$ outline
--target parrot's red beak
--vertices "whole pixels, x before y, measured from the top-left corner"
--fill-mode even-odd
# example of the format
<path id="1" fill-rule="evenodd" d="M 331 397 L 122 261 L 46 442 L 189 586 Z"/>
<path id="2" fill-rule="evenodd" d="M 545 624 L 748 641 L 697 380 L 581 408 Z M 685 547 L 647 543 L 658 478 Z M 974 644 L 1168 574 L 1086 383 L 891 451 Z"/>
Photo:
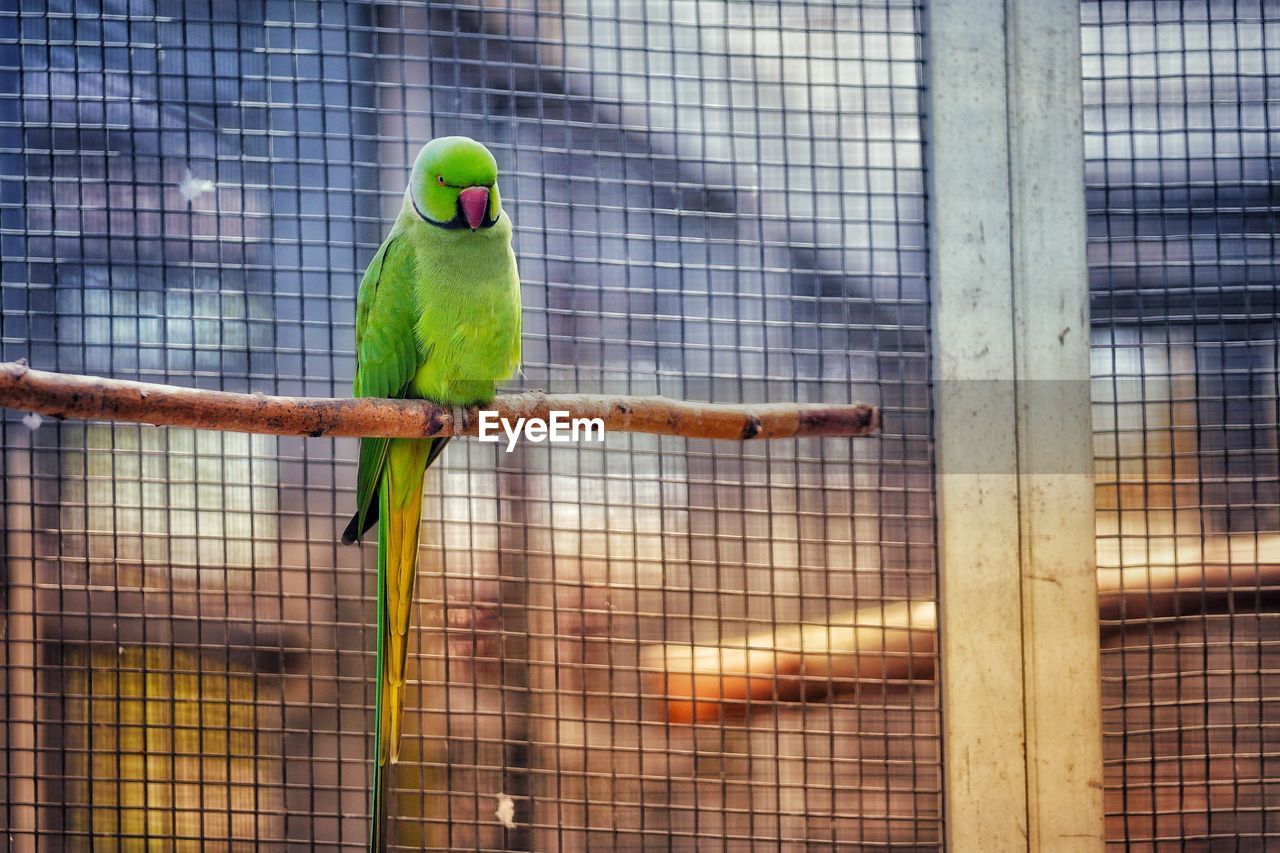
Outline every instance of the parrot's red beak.
<path id="1" fill-rule="evenodd" d="M 488 212 L 489 192 L 488 187 L 474 186 L 462 190 L 459 194 L 459 199 L 463 214 L 468 224 L 473 231 L 479 228 L 485 220 Z"/>

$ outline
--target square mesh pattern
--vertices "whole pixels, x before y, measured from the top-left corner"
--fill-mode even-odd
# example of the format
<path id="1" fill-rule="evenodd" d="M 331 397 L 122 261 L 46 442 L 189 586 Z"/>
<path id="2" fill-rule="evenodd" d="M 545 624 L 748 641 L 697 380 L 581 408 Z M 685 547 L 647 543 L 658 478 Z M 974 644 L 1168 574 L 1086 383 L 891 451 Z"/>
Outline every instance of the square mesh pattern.
<path id="1" fill-rule="evenodd" d="M 909 0 L 830 2 L 227 2 L 22 0 L 0 11 L 0 350 L 42 368 L 239 391 L 346 397 L 353 372 L 355 286 L 396 213 L 417 146 L 433 136 L 460 132 L 485 141 L 498 157 L 524 285 L 524 373 L 510 388 L 649 394 L 722 402 L 871 400 L 885 407 L 881 437 L 742 444 L 611 434 L 604 445 L 522 445 L 514 452 L 457 440 L 429 476 L 403 756 L 393 775 L 391 836 L 401 849 L 554 850 L 938 849 L 940 838 L 939 697 L 928 677 L 819 690 L 805 702 L 742 701 L 695 725 L 675 720 L 654 685 L 651 651 L 667 642 L 745 648 L 747 637 L 836 622 L 887 602 L 935 600 L 921 98 L 922 8 Z M 159 848 L 364 847 L 372 739 L 374 552 L 335 544 L 353 504 L 356 442 L 28 420 L 4 413 L 4 571 L 3 832 L 34 849 L 150 843 Z"/>
<path id="2" fill-rule="evenodd" d="M 1103 711 L 1108 839 L 1116 850 L 1262 851 L 1280 844 L 1280 464 L 1277 457 L 1278 309 L 1275 178 L 1276 74 L 1280 66 L 1280 6 L 1270 2 L 1123 3 L 1107 0 L 1082 4 L 1090 280 L 1092 295 L 1095 425 L 1103 661 Z"/>

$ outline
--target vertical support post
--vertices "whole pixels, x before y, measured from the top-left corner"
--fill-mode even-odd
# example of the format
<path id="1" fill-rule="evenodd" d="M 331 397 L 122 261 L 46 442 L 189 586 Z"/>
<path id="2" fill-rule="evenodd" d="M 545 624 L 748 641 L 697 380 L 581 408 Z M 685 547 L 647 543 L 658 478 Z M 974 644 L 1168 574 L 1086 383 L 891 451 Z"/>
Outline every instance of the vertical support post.
<path id="1" fill-rule="evenodd" d="M 1088 318 L 1078 4 L 1075 0 L 937 0 L 926 4 L 929 179 L 940 577 L 940 646 L 947 847 L 954 851 L 1101 851 L 1103 847 L 1101 721 L 1089 383 Z"/>
<path id="2" fill-rule="evenodd" d="M 0 826 L 12 852 L 31 853 L 37 849 L 39 826 L 39 709 L 37 684 L 40 626 L 37 614 L 37 578 L 40 570 L 34 542 L 34 513 L 31 432 L 9 426 L 6 437 L 10 449 L 0 452 L 0 461 L 5 465 L 4 499 L 0 512 L 5 528 L 0 537 L 4 550 L 5 596 L 0 605 L 0 630 L 4 635 L 0 648 L 0 685 L 3 689 L 4 724 L 0 724 L 0 768 L 6 780 L 0 788 L 8 807 L 0 807 Z"/>

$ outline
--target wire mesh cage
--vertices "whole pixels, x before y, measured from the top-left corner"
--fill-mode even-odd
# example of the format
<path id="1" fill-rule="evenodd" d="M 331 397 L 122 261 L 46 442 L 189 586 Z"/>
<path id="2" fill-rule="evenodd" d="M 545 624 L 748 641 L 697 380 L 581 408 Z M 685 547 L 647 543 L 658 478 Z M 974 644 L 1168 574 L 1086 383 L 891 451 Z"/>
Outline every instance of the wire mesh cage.
<path id="1" fill-rule="evenodd" d="M 507 388 L 655 395 L 714 402 L 877 402 L 884 415 L 879 436 L 742 443 L 616 433 L 600 445 L 454 443 L 428 476 L 405 735 L 390 781 L 391 841 L 404 850 L 938 850 L 944 841 L 940 664 L 932 640 L 874 679 L 836 679 L 829 659 L 801 687 L 732 693 L 722 672 L 712 701 L 692 704 L 663 681 L 666 654 L 741 656 L 835 630 L 885 632 L 890 608 L 924 606 L 937 626 L 938 562 L 926 171 L 926 9 L 920 0 L 536 2 L 21 0 L 0 10 L 0 355 L 46 369 L 233 391 L 347 397 L 354 367 L 356 285 L 397 212 L 416 150 L 434 135 L 469 134 L 494 150 L 516 236 L 524 306 L 522 371 Z M 1280 578 L 1280 400 L 1272 122 L 1280 8 L 1271 2 L 1081 2 L 1106 838 L 1115 849 L 1266 850 L 1280 840 L 1280 682 L 1275 605 Z M 373 550 L 337 544 L 354 504 L 356 441 L 45 419 L 6 410 L 3 420 L 3 705 L 0 826 L 18 849 L 363 849 L 368 831 L 375 635 Z"/>
<path id="2" fill-rule="evenodd" d="M 1103 686 L 1108 838 L 1124 849 L 1264 850 L 1280 838 L 1280 767 L 1274 758 L 1280 738 L 1276 589 L 1280 542 L 1277 442 L 1277 316 L 1274 87 L 1280 7 L 1272 3 L 1086 3 L 1082 4 L 1087 183 L 1097 465 L 1098 561 L 1102 588 Z"/>
<path id="3" fill-rule="evenodd" d="M 921 109 L 921 9 L 914 2 L 731 4 L 138 3 L 26 3 L 0 16 L 4 74 L 4 356 L 52 369 L 227 390 L 345 396 L 351 387 L 355 285 L 394 216 L 416 148 L 436 134 L 470 134 L 494 150 L 515 232 L 525 302 L 523 375 L 512 387 L 666 395 L 712 401 L 878 401 L 885 431 L 874 441 L 807 439 L 746 448 L 688 439 L 611 435 L 603 446 L 453 444 L 429 482 L 406 737 L 392 780 L 392 837 L 400 846 L 466 849 L 743 849 L 760 844 L 936 849 L 940 836 L 939 704 L 930 679 L 906 679 L 798 704 L 732 703 L 716 721 L 677 723 L 647 686 L 646 650 L 665 643 L 742 644 L 751 633 L 832 620 L 865 605 L 934 597 Z M 243 848 L 268 843 L 363 846 L 367 830 L 372 691 L 372 553 L 335 545 L 353 501 L 355 442 L 44 421 L 9 414 L 5 421 L 7 830 L 45 845 Z"/>

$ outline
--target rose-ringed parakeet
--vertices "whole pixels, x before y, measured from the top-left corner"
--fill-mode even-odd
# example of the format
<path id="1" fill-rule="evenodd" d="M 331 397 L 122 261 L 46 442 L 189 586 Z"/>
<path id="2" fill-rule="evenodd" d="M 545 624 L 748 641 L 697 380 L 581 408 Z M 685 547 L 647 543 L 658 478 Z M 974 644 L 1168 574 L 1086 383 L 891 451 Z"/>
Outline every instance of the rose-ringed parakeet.
<path id="1" fill-rule="evenodd" d="M 510 378 L 520 358 L 521 310 L 519 280 L 512 244 L 512 224 L 500 204 L 495 157 L 481 144 L 466 137 L 442 137 L 427 143 L 416 158 L 399 217 L 365 273 L 357 297 L 355 396 L 418 398 L 456 406 L 483 404 L 493 399 L 496 382 Z M 440 455 L 447 440 L 364 438 L 360 448 L 355 515 L 342 537 L 349 544 L 377 523 L 377 677 L 371 849 L 383 849 L 386 805 L 384 766 L 398 760 L 406 678 L 408 636 L 415 584 L 425 469 Z"/>

